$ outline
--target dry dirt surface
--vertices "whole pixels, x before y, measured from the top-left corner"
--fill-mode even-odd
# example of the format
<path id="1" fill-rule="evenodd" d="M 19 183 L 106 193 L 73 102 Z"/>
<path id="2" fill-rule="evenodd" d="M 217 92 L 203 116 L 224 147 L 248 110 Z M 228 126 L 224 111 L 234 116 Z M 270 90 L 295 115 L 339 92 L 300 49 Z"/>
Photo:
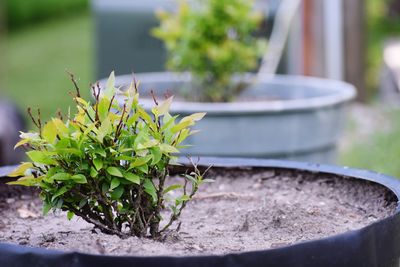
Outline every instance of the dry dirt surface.
<path id="1" fill-rule="evenodd" d="M 0 242 L 4 242 L 53 249 L 100 254 L 125 255 L 192 255 L 219 254 L 266 249 L 284 246 L 300 242 L 329 236 L 357 229 L 389 216 L 394 212 L 397 199 L 391 192 L 376 184 L 330 175 L 280 170 L 244 170 L 216 171 L 209 173 L 209 178 L 215 179 L 214 183 L 208 184 L 199 191 L 195 198 L 186 208 L 181 217 L 181 226 L 178 232 L 172 231 L 161 241 L 133 237 L 125 239 L 101 233 L 91 225 L 76 217 L 68 222 L 65 213 L 55 213 L 42 217 L 41 212 L 41 202 L 30 194 L 19 197 L 8 196 L 0 202 Z"/>

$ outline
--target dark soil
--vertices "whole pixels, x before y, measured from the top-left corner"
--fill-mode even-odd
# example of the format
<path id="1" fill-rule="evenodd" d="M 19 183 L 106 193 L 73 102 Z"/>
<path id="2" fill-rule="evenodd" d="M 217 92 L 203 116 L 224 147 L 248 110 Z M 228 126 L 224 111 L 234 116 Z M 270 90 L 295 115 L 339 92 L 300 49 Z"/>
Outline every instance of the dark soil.
<path id="1" fill-rule="evenodd" d="M 49 214 L 44 218 L 41 214 L 41 204 L 34 194 L 26 194 L 19 197 L 2 195 L 0 218 L 0 241 L 31 246 L 65 250 L 72 250 L 100 254 L 129 255 L 175 255 L 224 254 L 232 252 L 258 250 L 284 246 L 300 242 L 329 236 L 360 228 L 390 215 L 394 212 L 397 199 L 393 194 L 381 186 L 368 182 L 322 174 L 276 170 L 233 170 L 223 172 L 215 171 L 208 176 L 217 182 L 205 185 L 184 211 L 181 218 L 182 223 L 179 232 L 171 231 L 163 241 L 153 241 L 149 239 L 132 237 L 127 239 L 122 239 L 93 230 L 93 226 L 76 217 L 69 222 L 64 213 Z"/>

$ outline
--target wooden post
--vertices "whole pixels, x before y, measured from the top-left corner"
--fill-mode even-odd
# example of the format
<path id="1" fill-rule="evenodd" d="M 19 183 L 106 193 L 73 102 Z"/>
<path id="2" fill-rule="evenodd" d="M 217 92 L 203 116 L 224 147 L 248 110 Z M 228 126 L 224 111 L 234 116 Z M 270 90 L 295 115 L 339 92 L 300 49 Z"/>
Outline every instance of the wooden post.
<path id="1" fill-rule="evenodd" d="M 365 0 L 343 0 L 344 34 L 344 58 L 345 80 L 350 83 L 356 86 L 358 94 L 357 99 L 359 101 L 366 101 L 365 67 L 366 63 L 365 52 L 366 47 L 365 45 L 366 41 L 365 36 Z"/>
<path id="2" fill-rule="evenodd" d="M 303 0 L 303 69 L 303 75 L 325 77 L 325 69 L 324 46 L 323 21 L 323 1 L 319 0 Z"/>
<path id="3" fill-rule="evenodd" d="M 303 74 L 308 76 L 313 75 L 313 67 L 312 67 L 314 59 L 313 54 L 314 46 L 312 30 L 313 21 L 312 20 L 313 14 L 314 9 L 313 0 L 303 0 L 303 31 L 304 35 L 303 40 Z"/>

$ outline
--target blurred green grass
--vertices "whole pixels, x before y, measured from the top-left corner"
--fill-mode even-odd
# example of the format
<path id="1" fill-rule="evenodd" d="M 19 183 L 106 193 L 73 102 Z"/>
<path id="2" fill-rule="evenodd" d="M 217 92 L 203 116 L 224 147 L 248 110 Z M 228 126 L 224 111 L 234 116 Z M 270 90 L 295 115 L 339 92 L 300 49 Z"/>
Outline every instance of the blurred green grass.
<path id="1" fill-rule="evenodd" d="M 372 170 L 394 176 L 400 178 L 400 122 L 398 118 L 400 117 L 400 110 L 390 112 L 387 116 L 390 116 L 391 125 L 388 131 L 379 130 L 379 129 L 366 140 L 355 144 L 341 155 L 340 160 L 340 164 L 352 167 Z"/>
<path id="2" fill-rule="evenodd" d="M 10 30 L 20 29 L 27 26 L 52 19 L 60 19 L 60 17 L 67 17 L 75 14 L 78 12 L 83 12 L 88 10 L 89 6 L 89 0 L 69 0 L 65 1 L 53 0 L 36 0 L 32 1 L 20 0 L 5 0 L 6 22 L 7 28 Z"/>
<path id="3" fill-rule="evenodd" d="M 10 33 L 6 41 L 7 57 L 5 90 L 3 90 L 4 95 L 14 100 L 21 109 L 25 111 L 28 106 L 34 109 L 40 108 L 45 121 L 53 116 L 58 107 L 64 112 L 73 104 L 68 92 L 74 90 L 66 71 L 67 70 L 75 74 L 78 80 L 83 93 L 87 96 L 89 92 L 89 83 L 92 82 L 93 70 L 92 20 L 88 13 L 82 15 L 36 25 L 19 31 Z"/>

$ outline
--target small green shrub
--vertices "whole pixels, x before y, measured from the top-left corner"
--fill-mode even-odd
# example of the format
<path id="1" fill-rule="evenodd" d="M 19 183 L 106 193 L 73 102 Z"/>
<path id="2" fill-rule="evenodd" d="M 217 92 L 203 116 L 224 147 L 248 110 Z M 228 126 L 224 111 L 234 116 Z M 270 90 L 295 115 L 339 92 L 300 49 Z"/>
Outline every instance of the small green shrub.
<path id="1" fill-rule="evenodd" d="M 164 41 L 168 54 L 167 68 L 176 71 L 191 71 L 199 91 L 195 94 L 197 99 L 201 101 L 230 101 L 243 88 L 243 84 L 236 82 L 232 82 L 232 75 L 252 70 L 257 67 L 258 60 L 266 48 L 266 41 L 253 35 L 262 19 L 261 14 L 253 10 L 253 1 L 249 0 L 199 0 L 190 2 L 182 0 L 176 14 L 164 12 L 157 13 L 162 25 L 152 31 L 155 36 Z"/>
<path id="2" fill-rule="evenodd" d="M 94 104 L 81 99 L 79 87 L 72 76 L 77 93 L 74 99 L 77 105 L 77 113 L 73 115 L 69 114 L 65 117 L 61 114 L 44 124 L 40 121 L 40 111 L 36 119 L 28 109 L 34 124 L 39 128 L 38 132 L 21 133 L 21 141 L 16 144 L 30 149 L 26 154 L 32 161 L 23 163 L 9 176 L 14 177 L 23 176 L 10 184 L 39 187 L 41 191 L 40 196 L 44 203 L 44 215 L 51 210 L 59 209 L 66 211 L 69 219 L 76 215 L 93 224 L 103 232 L 124 237 L 134 235 L 140 237 L 149 235 L 155 239 L 177 220 L 182 210 L 205 180 L 195 164 L 193 172 L 183 175 L 183 183 L 167 183 L 169 171 L 168 167 L 175 159 L 182 142 L 194 132 L 189 129 L 206 114 L 197 113 L 178 120 L 178 116 L 171 116 L 168 112 L 172 97 L 159 104 L 155 101 L 156 105 L 148 114 L 139 103 L 139 95 L 136 80 L 126 92 L 119 92 L 114 86 L 114 74 L 112 73 L 104 91 L 100 90 L 99 84 L 92 87 Z M 167 205 L 170 209 L 169 219 L 160 226 L 162 219 L 161 212 Z M 115 100 L 117 94 L 122 94 L 126 97 L 122 107 Z M 173 198 L 170 191 L 176 191 Z"/>

